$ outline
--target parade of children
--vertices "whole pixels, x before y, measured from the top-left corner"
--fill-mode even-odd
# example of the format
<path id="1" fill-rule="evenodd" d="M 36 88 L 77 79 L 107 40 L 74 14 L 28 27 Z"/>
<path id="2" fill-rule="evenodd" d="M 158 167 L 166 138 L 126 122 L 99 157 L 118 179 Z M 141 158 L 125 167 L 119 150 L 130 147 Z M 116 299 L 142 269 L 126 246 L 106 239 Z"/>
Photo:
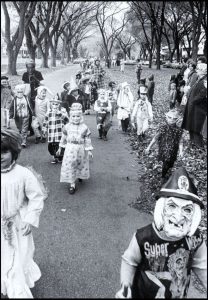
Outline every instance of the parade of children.
<path id="1" fill-rule="evenodd" d="M 190 163 L 187 164 L 187 152 L 190 156 L 190 149 L 205 152 L 204 128 L 208 112 L 205 108 L 207 87 L 207 64 L 189 60 L 182 73 L 172 70 L 167 79 L 162 91 L 159 73 L 142 65 L 138 58 L 136 69 L 139 73 L 135 79 L 135 65 L 125 67 L 125 61 L 121 58 L 121 67 L 113 73 L 99 57 L 93 59 L 87 58 L 73 68 L 73 72 L 63 73 L 68 75 L 51 82 L 49 76 L 33 90 L 34 99 L 32 104 L 25 84 L 16 84 L 12 86 L 8 76 L 1 75 L 1 245 L 1 293 L 8 298 L 33 298 L 33 288 L 38 280 L 43 277 L 41 264 L 34 257 L 36 236 L 33 232 L 33 227 L 38 228 L 42 212 L 46 214 L 44 200 L 49 201 L 51 223 L 51 230 L 57 231 L 62 242 L 62 234 L 66 231 L 71 244 L 76 234 L 70 227 L 65 225 L 66 220 L 70 219 L 72 223 L 82 217 L 79 206 L 91 205 L 92 214 L 86 216 L 92 223 L 94 211 L 99 214 L 100 222 L 93 226 L 103 226 L 103 221 L 113 205 L 111 216 L 117 223 L 113 234 L 117 235 L 123 221 L 130 233 L 133 228 L 127 226 L 129 219 L 124 204 L 122 210 L 114 200 L 114 191 L 111 185 L 111 180 L 122 181 L 128 191 L 134 188 L 140 190 L 140 181 L 127 173 L 123 160 L 118 163 L 123 166 L 122 174 L 115 176 L 111 174 L 114 167 L 110 160 L 117 160 L 106 154 L 122 152 L 124 143 L 130 143 L 139 165 L 144 164 L 141 173 L 150 174 L 152 182 L 157 166 L 162 165 L 155 179 L 158 184 L 151 196 L 152 206 L 152 222 L 133 229 L 131 241 L 123 239 L 126 249 L 121 247 L 116 239 L 110 242 L 116 244 L 117 253 L 116 262 L 121 256 L 120 280 L 112 298 L 140 299 L 161 298 L 186 298 L 189 290 L 193 270 L 203 287 L 207 288 L 206 241 L 200 230 L 200 226 L 205 206 L 200 193 L 199 174 L 194 174 L 189 167 L 194 159 L 189 157 Z M 88 233 L 86 224 L 81 222 L 78 230 L 86 232 L 86 242 L 79 238 L 80 250 L 76 255 L 87 260 L 87 246 L 92 244 L 93 232 Z M 96 190 L 99 185 L 105 185 L 108 190 L 112 189 L 112 197 L 105 195 L 106 209 L 99 208 L 90 200 L 94 192 L 99 203 L 101 196 Z M 197 123 L 197 116 L 202 116 L 199 131 L 192 129 L 189 118 L 191 101 L 198 107 L 192 112 Z M 97 277 L 99 277 L 98 247 L 105 247 L 97 240 L 93 261 Z M 49 199 L 56 188 L 60 196 L 54 205 Z M 69 250 L 68 266 L 58 266 L 58 268 L 71 268 L 73 258 Z M 146 200 L 141 192 L 137 200 L 144 206 Z M 38 155 L 27 164 L 30 151 Z M 103 235 L 103 241 L 111 251 L 107 237 Z M 109 174 L 109 181 L 105 182 L 103 173 Z M 100 275 L 111 280 L 109 272 Z M 30 115 L 34 137 L 30 134 Z M 59 231 L 53 223 L 58 218 Z M 144 184 L 143 188 L 153 191 L 151 187 Z M 132 208 L 130 204 L 135 199 L 129 199 L 128 209 Z M 52 264 L 55 276 L 56 260 Z M 20 156 L 25 163 L 17 163 Z M 127 75 L 130 67 L 133 76 Z M 205 112 L 198 110 L 199 106 L 204 108 Z M 39 174 L 39 168 L 44 172 L 46 174 Z M 47 266 L 43 275 L 47 277 Z M 136 164 L 129 163 L 135 170 Z M 141 71 L 144 78 L 140 79 Z M 94 168 L 99 164 L 99 170 Z M 39 237 L 38 241 L 44 243 Z M 56 243 L 55 239 L 50 242 Z M 59 215 L 56 210 L 61 211 Z"/>

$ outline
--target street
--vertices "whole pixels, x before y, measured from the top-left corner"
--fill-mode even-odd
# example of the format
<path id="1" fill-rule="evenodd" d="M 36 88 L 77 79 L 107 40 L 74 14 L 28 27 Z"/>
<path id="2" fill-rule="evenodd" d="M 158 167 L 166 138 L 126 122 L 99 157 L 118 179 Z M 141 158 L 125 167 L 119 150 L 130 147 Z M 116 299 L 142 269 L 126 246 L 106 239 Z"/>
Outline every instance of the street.
<path id="1" fill-rule="evenodd" d="M 130 147 L 125 142 L 125 138 L 121 132 L 117 130 L 117 121 L 115 116 L 112 128 L 109 132 L 109 141 L 99 140 L 96 127 L 95 112 L 91 115 L 85 116 L 85 120 L 92 133 L 93 153 L 94 157 L 91 163 L 91 179 L 78 184 L 78 189 L 74 195 L 69 194 L 67 184 L 59 182 L 61 164 L 55 165 L 50 163 L 51 157 L 47 149 L 47 144 L 34 145 L 34 137 L 29 138 L 29 147 L 22 150 L 19 161 L 22 165 L 32 165 L 43 177 L 49 190 L 49 196 L 45 203 L 44 211 L 41 216 L 39 229 L 33 229 L 36 249 L 35 258 L 42 272 L 42 276 L 32 291 L 34 298 L 100 298 L 113 297 L 119 288 L 121 255 L 127 246 L 135 230 L 140 227 L 149 223 L 151 216 L 137 211 L 127 205 L 134 201 L 138 195 L 139 185 L 137 178 L 138 166 L 136 160 L 130 153 Z M 46 78 L 44 82 L 54 93 L 61 91 L 61 86 L 64 80 L 70 80 L 70 76 L 74 76 L 79 68 L 78 64 L 69 68 L 51 73 Z"/>

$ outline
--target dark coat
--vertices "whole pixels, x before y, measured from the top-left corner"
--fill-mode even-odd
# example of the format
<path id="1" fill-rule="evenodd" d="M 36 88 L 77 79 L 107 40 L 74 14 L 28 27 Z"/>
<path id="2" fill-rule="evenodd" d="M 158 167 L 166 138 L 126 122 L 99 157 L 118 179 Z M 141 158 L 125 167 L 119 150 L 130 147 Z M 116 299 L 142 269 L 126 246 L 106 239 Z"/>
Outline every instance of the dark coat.
<path id="1" fill-rule="evenodd" d="M 82 107 L 84 107 L 83 104 L 83 96 L 79 91 L 79 97 L 78 97 L 76 101 L 76 99 L 73 95 L 69 94 L 71 95 L 66 95 L 65 99 L 66 100 L 61 103 L 66 105 L 64 106 L 66 109 L 68 113 L 69 113 L 71 105 L 74 103 L 78 103 L 82 104 Z"/>
<path id="2" fill-rule="evenodd" d="M 202 130 L 203 126 L 207 113 L 207 90 L 204 85 L 204 80 L 207 76 L 204 76 L 196 82 L 192 87 L 190 90 L 188 97 L 187 102 L 185 109 L 184 116 L 182 124 L 182 128 L 189 131 L 189 132 L 200 133 Z"/>

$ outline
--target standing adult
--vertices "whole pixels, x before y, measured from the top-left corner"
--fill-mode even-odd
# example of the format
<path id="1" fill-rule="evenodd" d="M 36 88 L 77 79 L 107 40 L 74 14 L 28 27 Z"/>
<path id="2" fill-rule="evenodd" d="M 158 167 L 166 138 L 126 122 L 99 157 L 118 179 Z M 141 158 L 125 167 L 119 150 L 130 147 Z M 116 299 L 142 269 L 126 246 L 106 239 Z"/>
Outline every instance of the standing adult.
<path id="1" fill-rule="evenodd" d="M 138 84 L 140 84 L 141 73 L 142 71 L 142 66 L 140 60 L 141 59 L 137 59 L 136 71 L 135 69 L 136 72 Z"/>
<path id="2" fill-rule="evenodd" d="M 103 90 L 104 86 L 104 79 L 105 71 L 100 64 L 100 60 L 98 58 L 95 60 L 95 64 L 92 72 L 94 79 L 95 83 L 96 81 L 97 87 L 98 89 L 102 88 Z"/>
<path id="3" fill-rule="evenodd" d="M 207 89 L 206 85 L 207 77 L 207 64 L 203 63 L 197 64 L 198 79 L 192 87 L 189 92 L 187 102 L 185 109 L 184 116 L 182 124 L 182 128 L 189 131 L 190 135 L 190 139 L 192 143 L 201 148 L 203 147 L 203 138 L 202 134 L 201 134 L 207 113 Z"/>
<path id="4" fill-rule="evenodd" d="M 120 70 L 123 74 L 125 66 L 125 62 L 123 58 L 122 58 L 120 62 Z"/>
<path id="5" fill-rule="evenodd" d="M 30 94 L 28 95 L 31 107 L 32 107 L 33 110 L 35 107 L 35 99 L 37 95 L 37 90 L 36 90 L 40 85 L 40 81 L 44 80 L 43 79 L 41 72 L 37 71 L 35 68 L 35 61 L 32 59 L 31 59 L 26 62 L 26 66 L 27 70 L 24 74 L 23 72 L 22 81 L 25 83 L 30 85 Z M 30 113 L 29 121 L 29 125 L 30 135 L 33 135 L 34 133 L 31 126 L 32 119 L 32 115 Z"/>

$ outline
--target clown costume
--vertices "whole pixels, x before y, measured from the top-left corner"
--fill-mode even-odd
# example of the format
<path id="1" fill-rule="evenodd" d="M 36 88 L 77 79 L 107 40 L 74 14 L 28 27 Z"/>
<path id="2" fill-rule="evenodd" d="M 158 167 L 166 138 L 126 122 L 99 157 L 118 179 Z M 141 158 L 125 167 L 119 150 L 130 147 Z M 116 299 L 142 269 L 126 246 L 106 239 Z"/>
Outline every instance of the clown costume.
<path id="1" fill-rule="evenodd" d="M 75 190 L 75 183 L 78 178 L 80 182 L 81 180 L 90 178 L 89 165 L 89 157 L 92 157 L 92 151 L 93 149 L 90 136 L 91 132 L 87 126 L 83 121 L 82 110 L 82 105 L 78 103 L 74 103 L 71 107 L 70 114 L 70 118 L 69 123 L 65 125 L 62 131 L 62 136 L 59 144 L 59 148 L 57 152 L 57 156 L 61 155 L 61 151 L 63 148 L 65 149 L 62 164 L 60 178 L 60 182 L 66 182 L 70 184 L 69 191 L 70 194 L 74 194 Z"/>
<path id="2" fill-rule="evenodd" d="M 42 181 L 41 176 L 37 174 L 34 170 L 17 164 L 16 161 L 21 150 L 21 136 L 15 130 L 1 130 L 1 218 L 1 293 L 9 298 L 33 298 L 30 288 L 34 287 L 35 283 L 41 276 L 40 269 L 33 259 L 35 248 L 31 230 L 32 226 L 38 227 L 40 215 L 44 205 L 44 201 L 47 197 L 47 192 Z"/>
<path id="3" fill-rule="evenodd" d="M 155 206 L 153 223 L 137 230 L 122 257 L 121 272 L 121 289 L 116 293 L 116 298 L 133 298 L 142 299 L 165 298 L 186 298 L 189 286 L 192 270 L 196 274 L 205 288 L 207 287 L 207 247 L 202 235 L 198 228 L 201 218 L 201 208 L 205 208 L 197 194 L 197 190 L 184 167 L 181 167 L 175 171 L 168 181 L 162 188 L 160 192 Z"/>

